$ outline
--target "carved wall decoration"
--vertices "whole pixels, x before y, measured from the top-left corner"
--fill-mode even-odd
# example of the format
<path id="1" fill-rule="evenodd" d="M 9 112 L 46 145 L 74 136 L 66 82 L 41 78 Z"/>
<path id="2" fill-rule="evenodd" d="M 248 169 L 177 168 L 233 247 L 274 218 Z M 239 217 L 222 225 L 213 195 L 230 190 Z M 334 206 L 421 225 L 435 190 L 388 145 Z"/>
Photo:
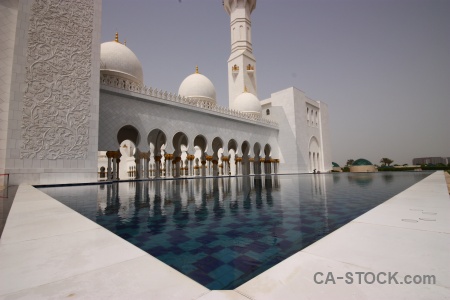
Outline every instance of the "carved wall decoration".
<path id="1" fill-rule="evenodd" d="M 52 0 L 35 0 L 32 6 L 29 29 L 29 36 L 27 54 L 26 85 L 23 104 L 22 136 L 23 142 L 20 158 L 59 159 L 71 159 L 86 158 L 89 144 L 89 128 L 91 93 L 91 63 L 94 5 L 92 0 L 72 0 L 68 1 Z"/>

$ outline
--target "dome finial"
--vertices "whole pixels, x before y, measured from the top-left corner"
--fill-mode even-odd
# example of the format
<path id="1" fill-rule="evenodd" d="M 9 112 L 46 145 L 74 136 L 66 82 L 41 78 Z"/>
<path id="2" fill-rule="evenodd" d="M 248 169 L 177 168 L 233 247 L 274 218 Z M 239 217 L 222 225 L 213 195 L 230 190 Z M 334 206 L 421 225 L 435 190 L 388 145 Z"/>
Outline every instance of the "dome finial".
<path id="1" fill-rule="evenodd" d="M 195 73 L 198 74 L 199 74 L 199 69 L 197 64 Z"/>
<path id="2" fill-rule="evenodd" d="M 248 91 L 246 86 L 244 86 L 244 93 L 247 93 Z"/>
<path id="3" fill-rule="evenodd" d="M 118 32 L 116 30 L 115 37 L 115 42 L 119 42 Z"/>
<path id="4" fill-rule="evenodd" d="M 126 41 L 125 39 L 123 45 L 127 46 L 126 45 Z"/>

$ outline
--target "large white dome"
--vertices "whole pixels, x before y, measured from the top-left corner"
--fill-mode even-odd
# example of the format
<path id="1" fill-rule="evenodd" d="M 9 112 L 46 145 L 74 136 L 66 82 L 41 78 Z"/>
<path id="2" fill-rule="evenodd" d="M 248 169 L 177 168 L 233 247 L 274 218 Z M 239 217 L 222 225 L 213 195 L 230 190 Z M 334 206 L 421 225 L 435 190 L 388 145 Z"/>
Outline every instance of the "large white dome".
<path id="1" fill-rule="evenodd" d="M 198 68 L 195 73 L 185 78 L 181 84 L 179 88 L 178 95 L 182 96 L 197 100 L 209 102 L 216 105 L 216 93 L 215 88 L 211 81 L 207 77 L 203 75 L 198 73 Z"/>
<path id="2" fill-rule="evenodd" d="M 260 102 L 257 97 L 253 94 L 246 91 L 236 97 L 232 104 L 231 109 L 237 110 L 245 113 L 256 114 L 261 114 L 261 106 Z"/>
<path id="3" fill-rule="evenodd" d="M 112 75 L 122 78 L 127 79 L 140 84 L 143 84 L 143 73 L 142 66 L 140 62 L 134 53 L 126 46 L 122 44 L 117 41 L 112 41 L 110 42 L 106 42 L 101 44 L 101 61 L 100 68 L 101 74 L 105 74 Z"/>

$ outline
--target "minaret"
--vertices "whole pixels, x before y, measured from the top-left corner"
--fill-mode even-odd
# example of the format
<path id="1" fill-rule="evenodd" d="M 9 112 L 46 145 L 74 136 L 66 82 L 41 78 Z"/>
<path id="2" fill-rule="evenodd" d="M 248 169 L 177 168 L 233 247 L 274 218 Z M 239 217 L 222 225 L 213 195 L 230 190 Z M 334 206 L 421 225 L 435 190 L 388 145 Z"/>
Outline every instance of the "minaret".
<path id="1" fill-rule="evenodd" d="M 251 29 L 251 20 L 250 16 L 256 5 L 256 0 L 224 0 L 223 3 L 225 9 L 230 16 L 231 38 L 231 54 L 228 61 L 229 103 L 230 108 L 233 108 L 233 102 L 245 89 L 249 92 L 257 96 L 256 74 L 256 61 L 252 52 Z"/>

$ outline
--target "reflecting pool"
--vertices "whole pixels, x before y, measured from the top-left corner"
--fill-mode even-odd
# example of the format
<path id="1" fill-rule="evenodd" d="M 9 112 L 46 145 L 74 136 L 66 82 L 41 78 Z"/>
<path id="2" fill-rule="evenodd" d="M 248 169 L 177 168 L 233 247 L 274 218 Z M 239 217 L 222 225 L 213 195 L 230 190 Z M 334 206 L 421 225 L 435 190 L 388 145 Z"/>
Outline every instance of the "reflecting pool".
<path id="1" fill-rule="evenodd" d="M 44 192 L 159 259 L 210 289 L 233 289 L 333 231 L 429 175 L 428 172 L 382 172 L 378 173 L 360 173 L 279 175 L 163 180 L 128 182 L 83 186 L 39 188 Z"/>

